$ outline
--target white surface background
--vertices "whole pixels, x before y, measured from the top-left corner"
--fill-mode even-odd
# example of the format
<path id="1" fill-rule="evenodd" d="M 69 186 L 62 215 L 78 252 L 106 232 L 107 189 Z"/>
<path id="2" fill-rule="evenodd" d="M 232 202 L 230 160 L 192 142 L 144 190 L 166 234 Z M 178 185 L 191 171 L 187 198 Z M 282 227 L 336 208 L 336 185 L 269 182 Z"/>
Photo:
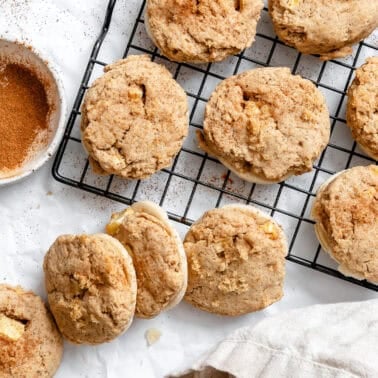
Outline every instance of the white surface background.
<path id="1" fill-rule="evenodd" d="M 188 365 L 227 334 L 240 326 L 253 324 L 263 317 L 288 309 L 319 303 L 364 300 L 378 297 L 374 292 L 288 262 L 284 299 L 263 311 L 236 319 L 222 318 L 199 311 L 185 303 L 153 320 L 135 320 L 129 331 L 112 343 L 95 347 L 76 346 L 66 343 L 63 361 L 57 377 L 158 377 Z M 42 263 L 45 252 L 60 233 L 90 233 L 102 231 L 112 211 L 122 208 L 120 204 L 68 187 L 54 181 L 51 175 L 51 163 L 21 183 L 0 189 L 0 282 L 21 285 L 45 297 L 43 282 Z M 107 1 L 103 0 L 60 0 L 0 0 L 0 36 L 16 36 L 49 54 L 61 66 L 69 108 L 71 107 L 95 39 L 102 23 Z M 136 15 L 141 4 L 141 0 L 118 0 L 108 41 L 108 51 L 114 60 L 122 55 Z M 144 336 L 145 331 L 152 327 L 159 329 L 162 333 L 161 340 L 148 348 Z"/>

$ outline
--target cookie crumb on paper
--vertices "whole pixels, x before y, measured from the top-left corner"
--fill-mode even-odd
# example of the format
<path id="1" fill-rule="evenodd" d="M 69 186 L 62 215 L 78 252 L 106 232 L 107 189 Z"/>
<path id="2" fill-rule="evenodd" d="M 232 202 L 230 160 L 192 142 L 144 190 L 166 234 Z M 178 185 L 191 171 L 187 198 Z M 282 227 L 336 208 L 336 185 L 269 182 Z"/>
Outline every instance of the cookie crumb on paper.
<path id="1" fill-rule="evenodd" d="M 158 329 L 154 328 L 150 328 L 145 332 L 145 336 L 147 343 L 148 346 L 150 346 L 158 342 L 162 334 Z"/>

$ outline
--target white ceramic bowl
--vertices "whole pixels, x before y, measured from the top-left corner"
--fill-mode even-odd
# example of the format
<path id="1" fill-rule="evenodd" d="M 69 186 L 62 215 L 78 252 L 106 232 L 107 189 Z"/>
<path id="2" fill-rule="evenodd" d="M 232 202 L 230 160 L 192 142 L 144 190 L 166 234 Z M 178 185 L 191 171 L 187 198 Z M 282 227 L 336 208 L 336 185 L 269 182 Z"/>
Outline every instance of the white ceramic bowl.
<path id="1" fill-rule="evenodd" d="M 66 119 L 66 104 L 63 86 L 59 69 L 53 64 L 51 60 L 42 53 L 33 48 L 14 39 L 4 39 L 0 38 L 0 61 L 4 60 L 11 63 L 18 63 L 31 69 L 42 82 L 48 84 L 45 88 L 48 102 L 52 111 L 50 112 L 47 142 L 41 143 L 38 147 L 22 166 L 10 172 L 0 172 L 0 186 L 10 184 L 20 180 L 26 177 L 35 171 L 48 161 L 55 152 L 62 138 L 64 132 Z"/>

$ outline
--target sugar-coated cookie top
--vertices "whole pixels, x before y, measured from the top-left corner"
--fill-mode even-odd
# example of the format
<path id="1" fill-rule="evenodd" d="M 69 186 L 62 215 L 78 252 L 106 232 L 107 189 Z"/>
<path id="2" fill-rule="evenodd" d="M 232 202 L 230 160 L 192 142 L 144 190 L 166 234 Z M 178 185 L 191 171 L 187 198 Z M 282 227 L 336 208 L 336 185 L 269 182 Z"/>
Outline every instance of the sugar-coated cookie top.
<path id="1" fill-rule="evenodd" d="M 347 124 L 351 129 L 353 136 L 366 152 L 375 159 L 378 160 L 378 57 L 368 58 L 365 64 L 356 70 L 356 75 L 354 80 L 348 91 L 347 118 Z"/>
<path id="2" fill-rule="evenodd" d="M 250 206 L 226 206 L 222 208 L 211 210 L 205 213 L 202 218 L 191 227 L 184 240 L 184 247 L 187 254 L 189 275 L 188 280 L 188 287 L 185 299 L 195 306 L 207 311 L 223 315 L 235 316 L 262 309 L 280 299 L 283 294 L 283 282 L 285 274 L 285 257 L 287 253 L 286 240 L 281 228 L 273 219 Z"/>
<path id="3" fill-rule="evenodd" d="M 200 144 L 202 148 L 221 159 L 224 164 L 245 179 L 256 176 L 269 182 L 278 182 L 293 174 L 301 174 L 311 170 L 313 163 L 328 143 L 330 131 L 329 115 L 323 95 L 310 81 L 291 74 L 289 68 L 263 68 L 248 71 L 225 80 L 218 86 L 207 104 L 204 125 L 204 133 L 200 137 Z"/>
<path id="4" fill-rule="evenodd" d="M 148 0 L 147 6 L 146 23 L 147 30 L 164 55 L 173 61 L 188 62 L 202 62 L 219 61 L 250 46 L 254 40 L 257 24 L 263 4 L 263 0 Z"/>
<path id="5" fill-rule="evenodd" d="M 147 203 L 145 209 L 141 206 L 132 206 L 122 212 L 113 214 L 107 228 L 108 233 L 119 240 L 127 249 L 132 257 L 136 273 L 138 290 L 137 294 L 136 315 L 143 318 L 152 318 L 171 305 L 182 292 L 181 299 L 186 287 L 186 264 L 183 260 L 185 257 L 181 240 L 177 237 L 173 228 L 168 224 L 168 218 L 165 220 L 149 211 Z"/>
<path id="6" fill-rule="evenodd" d="M 341 271 L 345 271 L 360 278 L 364 278 L 372 282 L 378 283 L 378 167 L 372 165 L 364 167 L 355 167 L 336 175 L 334 179 L 324 185 L 320 190 L 313 208 L 313 217 L 325 235 L 328 252 L 341 264 Z"/>
<path id="7" fill-rule="evenodd" d="M 352 54 L 352 45 L 368 36 L 378 25 L 378 1 L 372 0 L 269 0 L 269 9 L 277 36 L 287 44 L 296 48 L 304 54 L 319 54 L 325 60 L 341 57 Z"/>
<path id="8" fill-rule="evenodd" d="M 186 94 L 164 66 L 152 62 L 148 56 L 131 56 L 106 67 L 104 75 L 97 79 L 87 92 L 82 109 L 82 141 L 90 156 L 92 165 L 97 173 L 110 174 L 115 174 L 125 178 L 138 179 L 148 177 L 157 171 L 170 165 L 174 157 L 179 151 L 188 130 L 188 108 Z"/>
<path id="9" fill-rule="evenodd" d="M 131 259 L 121 244 L 116 240 L 105 234 L 97 234 L 93 235 L 63 235 L 58 237 L 45 256 L 44 263 L 45 281 L 49 304 L 58 326 L 63 335 L 72 342 L 77 343 L 96 344 L 112 340 L 128 328 L 133 318 L 136 300 L 136 280 L 134 268 Z"/>

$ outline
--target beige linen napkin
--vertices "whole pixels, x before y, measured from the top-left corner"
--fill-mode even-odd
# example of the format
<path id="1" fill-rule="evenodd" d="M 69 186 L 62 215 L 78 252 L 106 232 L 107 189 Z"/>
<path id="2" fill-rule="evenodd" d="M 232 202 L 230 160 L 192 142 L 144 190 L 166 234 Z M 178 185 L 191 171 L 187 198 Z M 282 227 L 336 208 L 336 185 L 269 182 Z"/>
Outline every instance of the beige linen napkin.
<path id="1" fill-rule="evenodd" d="M 365 377 L 378 378 L 378 299 L 372 301 L 326 305 L 318 305 L 291 311 L 261 321 L 257 326 L 239 329 L 223 341 L 212 351 L 198 362 L 187 372 L 171 376 L 186 378 L 220 378 L 226 377 L 249 378 L 262 377 L 266 378 L 275 377 L 305 378 L 309 377 L 324 378 Z"/>

